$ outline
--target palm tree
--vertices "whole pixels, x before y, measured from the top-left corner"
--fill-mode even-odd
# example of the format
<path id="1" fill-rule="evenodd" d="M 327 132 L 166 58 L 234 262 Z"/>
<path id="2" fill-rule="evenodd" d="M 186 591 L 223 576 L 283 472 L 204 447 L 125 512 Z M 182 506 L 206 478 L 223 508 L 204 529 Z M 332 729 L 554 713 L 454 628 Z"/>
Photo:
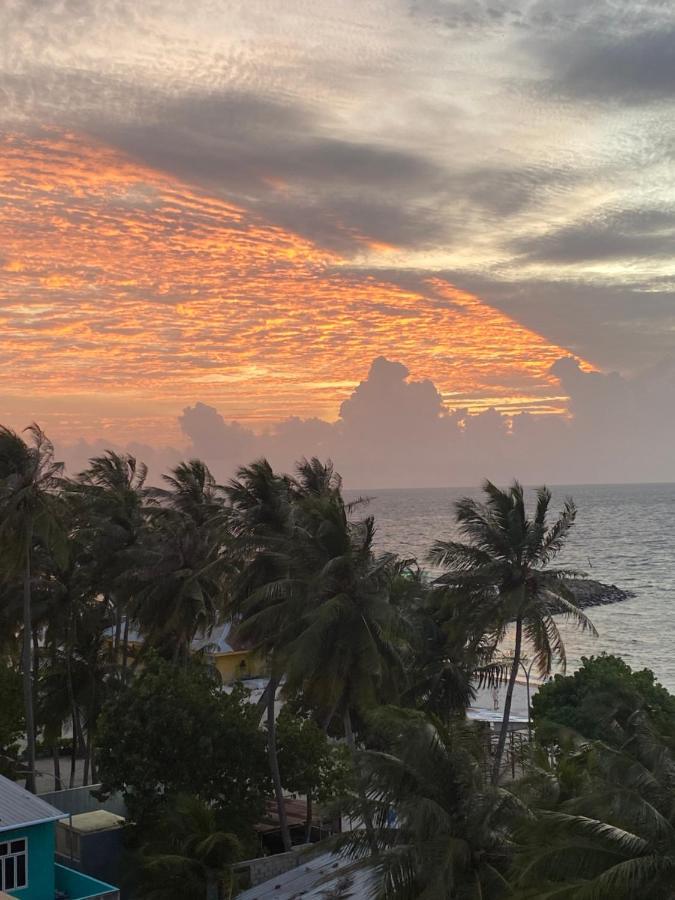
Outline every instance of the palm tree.
<path id="1" fill-rule="evenodd" d="M 375 556 L 373 552 L 374 520 L 351 521 L 339 488 L 339 479 L 329 470 L 317 478 L 317 465 L 312 463 L 307 473 L 303 462 L 294 486 L 294 501 L 284 545 L 280 545 L 284 563 L 277 577 L 251 596 L 242 634 L 263 634 L 268 645 L 274 647 L 279 666 L 286 674 L 286 692 L 301 693 L 307 705 L 323 720 L 326 729 L 337 715 L 342 723 L 343 732 L 354 762 L 358 760 L 353 718 L 380 700 L 397 697 L 403 672 L 402 659 L 401 615 L 390 599 L 390 583 L 400 573 L 401 563 L 392 555 Z M 361 785 L 364 824 L 372 845 L 373 836 Z M 308 485 L 322 485 L 318 491 Z"/>
<path id="2" fill-rule="evenodd" d="M 283 846 L 286 851 L 292 847 L 279 768 L 276 735 L 276 695 L 283 673 L 276 650 L 284 644 L 283 632 L 292 625 L 291 620 L 277 621 L 275 631 L 269 630 L 266 620 L 260 617 L 260 597 L 264 608 L 268 589 L 288 575 L 286 550 L 291 509 L 290 483 L 288 478 L 276 474 L 266 459 L 260 459 L 238 470 L 236 479 L 231 480 L 225 489 L 232 511 L 231 523 L 234 541 L 231 550 L 235 576 L 232 583 L 230 600 L 232 613 L 239 622 L 238 634 L 268 656 L 270 668 L 269 680 L 263 699 L 267 713 L 266 720 L 268 757 L 274 787 Z"/>
<path id="3" fill-rule="evenodd" d="M 633 715 L 626 729 L 617 728 L 616 746 L 595 742 L 578 742 L 572 747 L 563 747 L 562 754 L 553 767 L 545 765 L 531 776 L 527 787 L 533 811 L 517 836 L 519 847 L 513 883 L 515 896 L 540 900 L 551 898 L 582 900 L 672 900 L 675 881 L 675 759 L 669 746 L 653 729 L 646 715 L 640 711 Z"/>
<path id="4" fill-rule="evenodd" d="M 200 526 L 222 521 L 225 517 L 226 511 L 224 504 L 224 489 L 217 484 L 214 477 L 205 463 L 197 459 L 180 463 L 168 473 L 161 476 L 167 487 L 163 489 L 157 488 L 148 490 L 149 495 L 155 498 L 162 504 L 181 514 Z"/>
<path id="5" fill-rule="evenodd" d="M 100 564 L 93 577 L 112 602 L 115 612 L 114 639 L 111 646 L 112 659 L 118 661 L 121 649 L 122 665 L 126 669 L 128 652 L 129 610 L 132 598 L 127 577 L 129 554 L 136 546 L 144 533 L 146 525 L 145 507 L 147 496 L 146 481 L 147 467 L 130 454 L 122 454 L 107 450 L 102 456 L 89 460 L 89 467 L 67 486 L 70 492 L 85 505 L 95 557 Z"/>
<path id="6" fill-rule="evenodd" d="M 23 588 L 23 645 L 22 658 L 23 686 L 27 739 L 27 767 L 26 788 L 35 792 L 35 729 L 32 638 L 33 632 L 32 599 L 32 563 L 35 540 L 40 540 L 52 548 L 57 547 L 59 537 L 58 502 L 57 490 L 64 465 L 54 460 L 54 447 L 39 427 L 33 423 L 26 431 L 29 437 L 27 441 L 7 427 L 0 426 L 0 539 L 5 563 L 9 571 L 22 572 Z"/>
<path id="7" fill-rule="evenodd" d="M 196 797 L 180 796 L 161 818 L 153 841 L 144 847 L 141 854 L 143 872 L 141 878 L 140 897 L 144 900 L 168 900 L 202 896 L 207 900 L 224 900 L 226 888 L 230 898 L 233 884 L 232 864 L 242 857 L 242 846 L 235 835 L 223 830 L 217 810 Z"/>
<path id="8" fill-rule="evenodd" d="M 165 515 L 155 517 L 154 527 L 129 555 L 130 564 L 135 566 L 126 579 L 133 592 L 133 606 L 129 610 L 145 639 L 145 646 L 154 648 L 178 661 L 187 661 L 193 640 L 199 635 L 208 636 L 222 617 L 226 593 L 225 576 L 228 564 L 222 545 L 209 532 L 205 525 L 200 526 L 180 514 L 165 509 Z"/>
<path id="9" fill-rule="evenodd" d="M 406 703 L 437 716 L 447 724 L 455 717 L 464 717 L 467 708 L 475 698 L 475 686 L 496 685 L 502 682 L 510 669 L 503 661 L 495 659 L 492 643 L 485 637 L 483 621 L 471 621 L 465 609 L 459 610 L 448 598 L 446 592 L 434 589 L 419 570 L 408 568 L 394 584 L 394 598 L 403 615 L 409 620 L 411 635 L 411 651 L 406 658 L 406 687 L 403 699 Z"/>
<path id="10" fill-rule="evenodd" d="M 362 755 L 368 775 L 369 799 L 376 824 L 376 855 L 370 862 L 377 875 L 373 895 L 388 900 L 406 900 L 413 897 L 444 898 L 451 900 L 492 900 L 511 895 L 506 877 L 510 859 L 510 824 L 521 805 L 505 790 L 485 784 L 479 741 L 469 725 L 456 720 L 450 727 L 432 716 L 409 710 L 385 708 L 372 715 L 371 727 L 386 751 L 367 751 Z M 353 856 L 364 857 L 370 850 L 362 836 L 352 831 L 346 842 Z"/>
<path id="11" fill-rule="evenodd" d="M 515 623 L 515 642 L 500 732 L 494 758 L 492 778 L 495 785 L 500 778 L 502 761 L 509 724 L 514 687 L 521 660 L 524 640 L 531 645 L 541 675 L 549 674 L 555 660 L 564 668 L 566 661 L 564 642 L 554 618 L 560 612 L 582 628 L 596 633 L 591 621 L 580 611 L 566 583 L 567 579 L 576 577 L 579 573 L 547 567 L 549 563 L 560 551 L 576 517 L 576 509 L 572 500 L 567 500 L 556 521 L 550 526 L 547 518 L 552 494 L 544 487 L 538 489 L 534 518 L 529 518 L 526 511 L 523 488 L 517 481 L 507 490 L 501 490 L 487 480 L 482 486 L 487 499 L 483 504 L 469 497 L 456 502 L 456 517 L 460 533 L 468 542 L 437 541 L 429 554 L 429 561 L 446 571 L 435 582 L 453 604 L 460 619 L 464 614 L 485 636 L 495 652 L 511 623 Z"/>

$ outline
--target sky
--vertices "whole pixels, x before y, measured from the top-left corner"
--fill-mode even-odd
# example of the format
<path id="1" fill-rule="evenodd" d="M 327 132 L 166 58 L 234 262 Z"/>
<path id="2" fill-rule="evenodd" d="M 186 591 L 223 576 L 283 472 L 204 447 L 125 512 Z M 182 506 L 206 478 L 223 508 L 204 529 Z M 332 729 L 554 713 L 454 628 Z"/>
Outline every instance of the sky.
<path id="1" fill-rule="evenodd" d="M 675 118 L 675 10 L 660 0 L 288 0 L 3 0 L 0 20 L 0 420 L 18 429 L 37 419 L 74 471 L 105 446 L 127 449 L 149 461 L 155 473 L 188 455 L 202 455 L 222 478 L 261 453 L 286 470 L 301 455 L 331 456 L 351 487 L 472 484 L 484 477 L 556 482 L 675 480 Z"/>

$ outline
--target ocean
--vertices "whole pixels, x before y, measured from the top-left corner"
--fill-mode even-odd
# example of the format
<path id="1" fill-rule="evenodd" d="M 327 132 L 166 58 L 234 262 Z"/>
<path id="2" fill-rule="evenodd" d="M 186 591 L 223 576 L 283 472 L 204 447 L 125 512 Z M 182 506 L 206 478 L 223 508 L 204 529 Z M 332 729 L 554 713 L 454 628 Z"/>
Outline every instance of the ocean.
<path id="1" fill-rule="evenodd" d="M 579 485 L 551 487 L 553 495 L 552 509 L 556 511 L 566 497 L 571 496 L 578 507 L 577 520 L 567 546 L 553 565 L 583 570 L 590 577 L 635 592 L 635 597 L 617 604 L 592 608 L 587 611 L 600 635 L 596 638 L 565 625 L 569 672 L 578 666 L 581 657 L 604 651 L 622 656 L 634 668 L 650 667 L 664 686 L 675 693 L 675 484 L 647 484 L 643 485 Z M 396 489 L 344 492 L 347 498 L 366 495 L 372 498 L 364 510 L 375 516 L 377 549 L 415 558 L 425 567 L 424 558 L 434 540 L 458 537 L 454 525 L 453 502 L 462 496 L 480 497 L 480 490 L 440 488 L 436 489 Z"/>

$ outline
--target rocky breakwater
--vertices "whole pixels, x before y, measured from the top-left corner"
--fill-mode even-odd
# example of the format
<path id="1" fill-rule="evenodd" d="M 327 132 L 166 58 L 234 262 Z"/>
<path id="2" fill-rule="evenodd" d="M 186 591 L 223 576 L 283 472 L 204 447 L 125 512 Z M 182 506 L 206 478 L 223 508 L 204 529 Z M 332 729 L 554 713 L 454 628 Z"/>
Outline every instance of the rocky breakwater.
<path id="1" fill-rule="evenodd" d="M 613 604 L 636 596 L 633 592 L 623 590 L 615 585 L 610 585 L 591 579 L 577 579 L 565 581 L 566 586 L 574 596 L 579 607 L 583 609 L 595 606 Z"/>

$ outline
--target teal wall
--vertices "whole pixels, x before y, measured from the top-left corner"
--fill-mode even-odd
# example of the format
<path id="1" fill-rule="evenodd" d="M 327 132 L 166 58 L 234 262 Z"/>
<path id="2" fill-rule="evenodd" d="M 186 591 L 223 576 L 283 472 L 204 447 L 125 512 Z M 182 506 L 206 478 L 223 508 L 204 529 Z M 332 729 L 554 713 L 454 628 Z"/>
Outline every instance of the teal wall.
<path id="1" fill-rule="evenodd" d="M 117 889 L 110 885 L 97 879 L 84 875 L 77 871 L 58 864 L 54 867 L 56 871 L 56 887 L 75 900 L 90 900 L 104 896 L 119 897 Z"/>
<path id="2" fill-rule="evenodd" d="M 0 832 L 0 842 L 22 838 L 27 838 L 28 864 L 28 884 L 26 888 L 14 889 L 8 892 L 11 896 L 28 900 L 43 900 L 54 897 L 55 891 L 54 858 L 55 834 L 55 822 L 49 822 L 39 825 L 34 825 Z"/>

